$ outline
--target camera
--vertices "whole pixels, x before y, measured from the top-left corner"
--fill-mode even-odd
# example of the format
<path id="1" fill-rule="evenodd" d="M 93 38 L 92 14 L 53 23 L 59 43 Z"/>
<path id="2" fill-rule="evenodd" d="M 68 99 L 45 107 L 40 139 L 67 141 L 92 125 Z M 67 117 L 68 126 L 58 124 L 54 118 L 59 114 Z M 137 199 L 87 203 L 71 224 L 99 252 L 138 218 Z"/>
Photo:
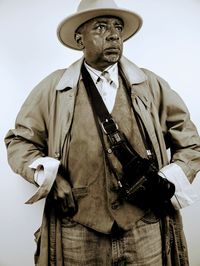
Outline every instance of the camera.
<path id="1" fill-rule="evenodd" d="M 122 177 L 119 181 L 119 193 L 122 198 L 131 203 L 138 205 L 142 207 L 149 207 L 153 208 L 161 205 L 165 203 L 170 201 L 175 192 L 175 185 L 166 179 L 158 175 L 158 171 L 154 165 L 150 160 L 142 158 L 138 156 L 139 157 L 134 157 L 132 161 L 127 165 L 123 169 L 123 173 Z"/>

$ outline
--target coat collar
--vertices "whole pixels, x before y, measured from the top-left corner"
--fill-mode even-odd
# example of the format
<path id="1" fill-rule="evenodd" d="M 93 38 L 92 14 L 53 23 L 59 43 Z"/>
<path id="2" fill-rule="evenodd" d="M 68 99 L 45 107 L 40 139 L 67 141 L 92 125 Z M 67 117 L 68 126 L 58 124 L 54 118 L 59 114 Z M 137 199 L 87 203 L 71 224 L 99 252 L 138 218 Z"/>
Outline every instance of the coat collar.
<path id="1" fill-rule="evenodd" d="M 56 90 L 63 90 L 67 88 L 75 88 L 77 85 L 78 81 L 80 77 L 80 70 L 84 59 L 82 56 L 82 58 L 75 62 L 68 68 L 65 71 L 62 77 L 56 87 Z M 127 57 L 122 57 L 120 61 L 120 64 L 127 78 L 132 85 L 137 84 L 139 84 L 147 80 L 147 77 L 143 71 L 133 63 L 126 58 Z"/>
<path id="2" fill-rule="evenodd" d="M 147 80 L 147 77 L 145 73 L 136 65 L 125 57 L 122 57 L 120 61 L 120 65 L 126 77 L 132 86 L 133 85 L 134 85 L 142 83 Z"/>

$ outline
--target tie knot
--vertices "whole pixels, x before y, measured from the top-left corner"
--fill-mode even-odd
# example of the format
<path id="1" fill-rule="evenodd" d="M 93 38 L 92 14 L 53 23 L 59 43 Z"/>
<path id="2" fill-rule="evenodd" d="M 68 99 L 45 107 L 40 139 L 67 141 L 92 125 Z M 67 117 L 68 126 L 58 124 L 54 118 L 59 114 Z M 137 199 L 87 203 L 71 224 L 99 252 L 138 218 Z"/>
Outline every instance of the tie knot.
<path id="1" fill-rule="evenodd" d="M 108 71 L 103 71 L 101 75 L 105 77 L 107 76 L 111 76 L 110 75 Z"/>

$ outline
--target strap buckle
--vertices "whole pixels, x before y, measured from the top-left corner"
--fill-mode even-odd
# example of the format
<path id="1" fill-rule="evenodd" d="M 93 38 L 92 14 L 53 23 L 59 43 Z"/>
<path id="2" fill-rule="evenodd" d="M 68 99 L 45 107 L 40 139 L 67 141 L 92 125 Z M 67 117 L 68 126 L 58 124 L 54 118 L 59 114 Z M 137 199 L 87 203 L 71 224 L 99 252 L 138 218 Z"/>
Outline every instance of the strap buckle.
<path id="1" fill-rule="evenodd" d="M 114 118 L 108 118 L 110 119 L 106 119 L 103 123 L 102 121 L 101 124 L 103 130 L 106 135 L 113 133 L 118 130 L 118 126 L 117 123 L 112 119 Z"/>

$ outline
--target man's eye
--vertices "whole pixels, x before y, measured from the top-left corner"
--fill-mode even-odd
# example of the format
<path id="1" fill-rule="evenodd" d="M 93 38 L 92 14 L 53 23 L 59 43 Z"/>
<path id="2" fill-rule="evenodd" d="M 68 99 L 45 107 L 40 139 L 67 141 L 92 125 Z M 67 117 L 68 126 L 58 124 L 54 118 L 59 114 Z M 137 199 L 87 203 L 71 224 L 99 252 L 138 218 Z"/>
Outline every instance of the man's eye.
<path id="1" fill-rule="evenodd" d="M 117 31 L 122 32 L 123 31 L 123 27 L 121 26 L 117 26 L 115 27 Z"/>
<path id="2" fill-rule="evenodd" d="M 103 25 L 99 25 L 95 28 L 98 30 L 103 30 L 107 27 L 106 26 L 102 24 Z"/>

